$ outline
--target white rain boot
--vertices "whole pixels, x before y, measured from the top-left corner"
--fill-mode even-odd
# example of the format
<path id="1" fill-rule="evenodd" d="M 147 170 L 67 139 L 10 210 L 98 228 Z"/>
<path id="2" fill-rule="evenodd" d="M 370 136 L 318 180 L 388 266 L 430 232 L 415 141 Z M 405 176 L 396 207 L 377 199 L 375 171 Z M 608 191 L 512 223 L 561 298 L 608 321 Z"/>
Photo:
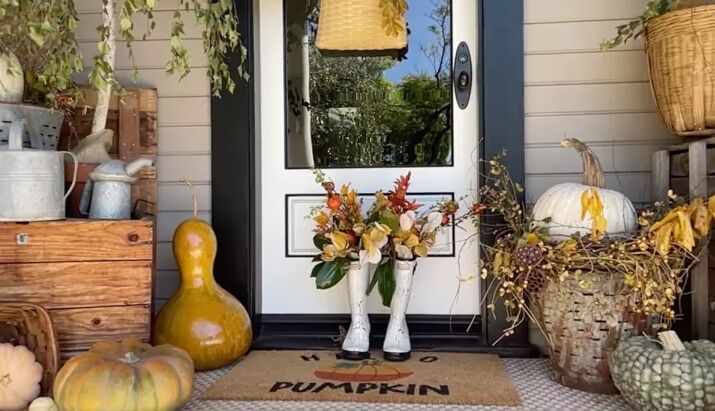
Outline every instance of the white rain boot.
<path id="1" fill-rule="evenodd" d="M 369 280 L 369 264 L 365 263 L 362 267 L 359 261 L 352 261 L 347 274 L 348 290 L 348 294 L 351 311 L 351 324 L 342 345 L 342 357 L 347 360 L 363 360 L 369 358 L 370 330 L 370 324 L 366 306 L 367 302 L 367 291 Z"/>
<path id="2" fill-rule="evenodd" d="M 416 265 L 416 261 L 412 261 L 396 260 L 394 270 L 395 283 L 396 283 L 395 291 L 390 305 L 391 313 L 390 320 L 387 329 L 383 347 L 384 359 L 388 361 L 405 361 L 410 358 L 411 350 L 411 346 L 409 332 L 406 320 L 406 313 L 411 293 L 414 270 Z"/>

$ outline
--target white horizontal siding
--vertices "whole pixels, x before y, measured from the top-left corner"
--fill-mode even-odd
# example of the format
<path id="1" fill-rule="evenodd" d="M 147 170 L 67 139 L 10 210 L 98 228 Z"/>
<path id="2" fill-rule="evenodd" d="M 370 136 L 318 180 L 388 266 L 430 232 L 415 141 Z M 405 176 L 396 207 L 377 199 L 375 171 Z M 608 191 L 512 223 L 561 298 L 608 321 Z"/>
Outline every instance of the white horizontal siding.
<path id="1" fill-rule="evenodd" d="M 190 193 L 186 185 L 180 182 L 180 178 L 188 178 L 194 183 L 198 199 L 200 217 L 210 221 L 211 216 L 210 99 L 210 85 L 206 75 L 207 61 L 203 53 L 201 31 L 190 14 L 185 17 L 185 46 L 189 53 L 191 72 L 181 81 L 175 76 L 167 76 L 164 67 L 170 56 L 169 34 L 174 11 L 178 5 L 178 0 L 163 0 L 158 3 L 154 18 L 156 25 L 150 38 L 141 40 L 146 26 L 145 19 L 139 15 L 135 22 L 134 62 L 138 70 L 139 77 L 136 86 L 158 88 L 158 193 L 157 240 L 155 299 L 157 310 L 174 293 L 179 283 L 178 273 L 171 249 L 171 239 L 176 226 L 185 219 L 191 217 L 192 202 Z M 77 34 L 86 65 L 90 65 L 96 51 L 97 27 L 102 21 L 100 0 L 80 0 L 75 3 L 81 19 Z M 133 67 L 125 44 L 119 41 L 116 59 L 116 73 L 123 85 L 132 85 L 130 77 Z M 78 81 L 86 81 L 86 73 L 78 77 Z"/>
<path id="2" fill-rule="evenodd" d="M 559 147 L 559 141 L 565 137 L 578 137 L 590 144 L 600 157 L 606 171 L 607 187 L 624 191 L 635 201 L 648 201 L 650 194 L 649 155 L 655 150 L 676 140 L 659 122 L 650 92 L 642 41 L 633 42 L 615 51 L 599 52 L 599 44 L 614 34 L 614 27 L 639 15 L 647 0 L 525 0 L 525 37 L 526 181 L 527 199 L 532 202 L 549 187 L 560 182 L 580 180 L 580 164 L 577 156 Z M 137 19 L 137 40 L 134 44 L 135 63 L 139 71 L 139 86 L 157 87 L 159 95 L 159 200 L 156 295 L 158 308 L 173 293 L 179 282 L 170 244 L 172 232 L 179 222 L 190 216 L 191 199 L 179 179 L 186 177 L 195 181 L 201 217 L 210 219 L 211 160 L 209 82 L 205 75 L 207 61 L 203 54 L 200 30 L 187 15 L 185 45 L 189 52 L 192 71 L 183 81 L 165 75 L 163 68 L 169 57 L 168 31 L 178 0 L 163 0 L 158 3 L 155 19 L 157 26 L 150 38 L 142 42 L 143 24 Z M 96 27 L 102 19 L 98 0 L 79 0 L 76 5 L 80 15 L 79 39 L 86 63 L 90 63 L 95 51 Z M 125 46 L 120 42 L 117 53 L 117 74 L 126 83 L 133 68 Z"/>
<path id="3" fill-rule="evenodd" d="M 614 51 L 600 52 L 600 43 L 615 34 L 615 26 L 632 19 L 642 13 L 648 0 L 525 0 L 525 133 L 526 189 L 527 201 L 534 202 L 548 188 L 561 182 L 580 182 L 581 162 L 576 154 L 560 147 L 559 142 L 566 137 L 576 137 L 588 143 L 600 158 L 605 170 L 607 187 L 622 191 L 634 201 L 648 201 L 650 196 L 650 157 L 653 152 L 676 140 L 660 122 L 655 107 L 649 82 L 642 40 L 632 42 Z"/>

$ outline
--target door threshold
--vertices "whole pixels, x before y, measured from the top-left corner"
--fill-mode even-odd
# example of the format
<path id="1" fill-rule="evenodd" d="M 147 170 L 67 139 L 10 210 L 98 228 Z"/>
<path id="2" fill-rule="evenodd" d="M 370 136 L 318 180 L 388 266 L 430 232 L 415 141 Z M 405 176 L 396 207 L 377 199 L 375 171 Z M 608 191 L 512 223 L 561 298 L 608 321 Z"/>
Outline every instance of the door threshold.
<path id="1" fill-rule="evenodd" d="M 408 315 L 407 320 L 409 326 L 413 351 L 432 352 L 450 352 L 491 353 L 506 357 L 540 357 L 538 349 L 534 345 L 510 344 L 508 340 L 496 346 L 486 345 L 482 336 L 480 317 L 437 315 Z M 336 350 L 340 348 L 340 330 L 347 330 L 350 324 L 350 316 L 335 314 L 265 314 L 261 316 L 259 330 L 252 347 L 259 350 Z M 370 315 L 371 325 L 371 348 L 380 350 L 389 318 L 388 314 Z"/>

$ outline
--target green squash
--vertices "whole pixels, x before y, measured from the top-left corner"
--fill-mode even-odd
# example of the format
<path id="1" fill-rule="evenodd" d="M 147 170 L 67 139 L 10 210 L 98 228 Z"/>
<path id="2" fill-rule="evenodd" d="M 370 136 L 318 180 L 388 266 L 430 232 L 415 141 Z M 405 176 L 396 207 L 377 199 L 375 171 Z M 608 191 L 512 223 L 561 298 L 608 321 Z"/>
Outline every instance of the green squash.
<path id="1" fill-rule="evenodd" d="M 676 410 L 715 411 L 715 343 L 704 340 L 682 343 L 674 332 L 670 331 L 659 335 L 662 345 L 655 341 L 642 336 L 636 336 L 623 341 L 617 347 L 610 360 L 611 372 L 615 384 L 629 404 L 639 411 L 669 411 Z"/>

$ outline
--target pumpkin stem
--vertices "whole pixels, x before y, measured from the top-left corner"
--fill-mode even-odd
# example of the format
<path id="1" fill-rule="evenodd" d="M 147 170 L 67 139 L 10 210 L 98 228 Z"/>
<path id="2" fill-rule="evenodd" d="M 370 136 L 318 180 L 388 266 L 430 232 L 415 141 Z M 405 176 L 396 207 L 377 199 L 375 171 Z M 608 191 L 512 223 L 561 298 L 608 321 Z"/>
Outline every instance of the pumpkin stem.
<path id="1" fill-rule="evenodd" d="M 193 185 L 187 178 L 183 178 L 179 181 L 186 183 L 189 187 L 191 191 L 193 203 L 193 218 L 197 218 L 197 207 L 198 209 L 197 202 L 197 198 L 194 186 Z"/>
<path id="2" fill-rule="evenodd" d="M 582 181 L 584 185 L 601 188 L 604 188 L 604 179 L 602 166 L 599 160 L 590 148 L 583 142 L 575 138 L 569 138 L 561 141 L 561 146 L 567 148 L 573 148 L 580 154 L 583 166 L 583 174 Z"/>
<path id="3" fill-rule="evenodd" d="M 681 351 L 686 349 L 676 332 L 671 330 L 658 333 L 658 337 L 661 342 L 665 351 Z"/>
<path id="4" fill-rule="evenodd" d="M 122 359 L 120 360 L 124 363 L 129 364 L 133 364 L 137 363 L 141 361 L 142 360 L 133 353 L 135 352 L 130 351 L 126 353 L 125 353 Z"/>
<path id="5" fill-rule="evenodd" d="M 13 381 L 12 380 L 10 373 L 7 373 L 0 377 L 0 386 L 5 387 L 9 386 Z"/>

